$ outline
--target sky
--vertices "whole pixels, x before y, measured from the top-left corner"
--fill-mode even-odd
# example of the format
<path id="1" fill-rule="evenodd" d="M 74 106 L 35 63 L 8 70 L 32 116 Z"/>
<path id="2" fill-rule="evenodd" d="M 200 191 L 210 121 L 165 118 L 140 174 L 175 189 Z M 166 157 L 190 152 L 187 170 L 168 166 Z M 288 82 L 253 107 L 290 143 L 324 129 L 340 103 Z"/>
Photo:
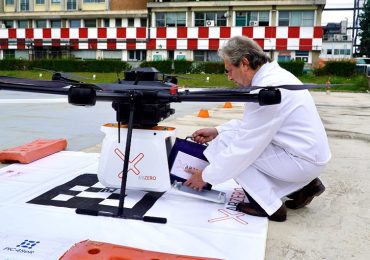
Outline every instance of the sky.
<path id="1" fill-rule="evenodd" d="M 322 25 L 326 25 L 329 22 L 333 22 L 338 23 L 343 20 L 348 19 L 348 25 L 352 27 L 353 15 L 353 11 L 324 11 L 322 17 Z M 326 4 L 325 8 L 340 8 L 353 7 L 354 4 L 354 0 L 326 0 Z M 360 4 L 363 1 L 365 0 L 360 0 Z"/>

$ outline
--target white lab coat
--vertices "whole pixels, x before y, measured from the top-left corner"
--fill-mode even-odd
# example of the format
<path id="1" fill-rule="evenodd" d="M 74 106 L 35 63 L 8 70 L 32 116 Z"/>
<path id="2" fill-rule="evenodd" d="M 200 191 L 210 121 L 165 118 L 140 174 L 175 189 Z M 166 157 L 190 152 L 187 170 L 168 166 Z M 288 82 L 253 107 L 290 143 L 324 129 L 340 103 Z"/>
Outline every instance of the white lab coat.
<path id="1" fill-rule="evenodd" d="M 257 103 L 246 102 L 242 120 L 232 120 L 227 123 L 217 127 L 219 134 L 210 144 L 204 153 L 211 164 L 204 169 L 202 176 L 203 180 L 214 185 L 233 178 L 251 195 L 268 214 L 274 213 L 282 204 L 281 198 L 301 188 L 318 176 L 331 157 L 326 133 L 310 93 L 306 90 L 292 91 L 281 89 L 282 101 L 277 105 L 261 106 Z M 302 84 L 294 75 L 283 69 L 274 61 L 263 65 L 257 72 L 252 80 L 251 86 L 273 86 L 295 84 Z M 255 89 L 252 93 L 260 91 Z"/>

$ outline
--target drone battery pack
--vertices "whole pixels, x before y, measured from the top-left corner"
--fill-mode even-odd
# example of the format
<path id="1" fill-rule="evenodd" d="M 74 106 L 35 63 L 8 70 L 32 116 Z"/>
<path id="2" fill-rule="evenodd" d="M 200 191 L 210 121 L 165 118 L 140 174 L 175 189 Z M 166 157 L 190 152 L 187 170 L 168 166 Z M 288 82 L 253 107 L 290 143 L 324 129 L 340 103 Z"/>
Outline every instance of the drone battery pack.
<path id="1" fill-rule="evenodd" d="M 149 129 L 133 129 L 131 143 L 130 155 L 127 176 L 127 189 L 154 191 L 161 192 L 169 190 L 171 187 L 168 162 L 168 157 L 175 139 L 175 128 L 171 127 L 156 126 Z M 120 133 L 120 142 L 118 142 L 118 124 L 106 124 L 101 127 L 101 131 L 105 133 L 105 137 L 103 141 L 98 170 L 98 179 L 105 187 L 120 188 L 123 175 L 123 167 L 125 156 L 127 130 L 127 126 L 121 126 Z"/>

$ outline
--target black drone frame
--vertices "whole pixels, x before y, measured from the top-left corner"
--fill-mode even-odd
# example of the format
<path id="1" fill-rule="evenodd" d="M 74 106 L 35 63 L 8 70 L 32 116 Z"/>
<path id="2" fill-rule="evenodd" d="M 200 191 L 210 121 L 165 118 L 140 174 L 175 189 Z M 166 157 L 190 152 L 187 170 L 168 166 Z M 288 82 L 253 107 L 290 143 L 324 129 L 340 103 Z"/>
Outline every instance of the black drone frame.
<path id="1" fill-rule="evenodd" d="M 21 81 L 6 82 L 0 79 L 0 89 L 15 91 L 34 92 L 39 93 L 67 95 L 69 104 L 81 106 L 91 106 L 95 105 L 96 101 L 110 101 L 115 110 L 118 124 L 118 142 L 120 142 L 120 132 L 121 124 L 127 124 L 127 134 L 119 203 L 118 209 L 116 213 L 111 212 L 82 209 L 76 209 L 76 213 L 81 214 L 98 216 L 105 216 L 128 219 L 142 220 L 146 222 L 163 223 L 167 222 L 166 218 L 147 216 L 129 216 L 125 214 L 124 207 L 130 151 L 131 147 L 132 132 L 134 128 L 151 128 L 175 112 L 174 109 L 170 109 L 170 103 L 177 102 L 258 102 L 261 106 L 279 104 L 281 101 L 281 93 L 279 88 L 295 90 L 323 87 L 323 85 L 288 85 L 272 87 L 261 87 L 191 91 L 189 90 L 179 92 L 177 87 L 164 87 L 140 86 L 134 85 L 117 90 L 102 90 L 107 84 L 102 87 L 97 84 L 79 83 L 68 81 L 32 81 L 34 84 L 26 84 Z M 258 93 L 250 93 L 250 90 L 260 89 Z M 51 83 L 54 87 L 49 87 Z"/>

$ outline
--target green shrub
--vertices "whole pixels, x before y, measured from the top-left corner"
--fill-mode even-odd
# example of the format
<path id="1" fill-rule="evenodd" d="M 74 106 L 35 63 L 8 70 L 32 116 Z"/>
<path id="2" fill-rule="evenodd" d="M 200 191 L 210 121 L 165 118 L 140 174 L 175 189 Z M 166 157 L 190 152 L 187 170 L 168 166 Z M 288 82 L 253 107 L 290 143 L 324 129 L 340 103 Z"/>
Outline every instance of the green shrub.
<path id="1" fill-rule="evenodd" d="M 185 74 L 189 72 L 191 72 L 192 68 L 192 61 L 182 60 L 174 60 L 174 72 L 176 73 L 180 73 Z"/>
<path id="2" fill-rule="evenodd" d="M 12 70 L 26 70 L 27 68 L 27 60 L 13 59 L 3 59 L 5 60 L 0 60 L 0 69 L 1 71 Z"/>
<path id="3" fill-rule="evenodd" d="M 304 63 L 303 61 L 297 60 L 291 60 L 293 61 L 283 62 L 279 62 L 279 65 L 283 68 L 287 70 L 293 74 L 298 77 L 303 75 Z"/>
<path id="4" fill-rule="evenodd" d="M 356 65 L 354 61 L 348 60 L 341 60 L 337 61 L 327 61 L 324 68 L 328 76 L 329 75 L 345 76 L 350 76 L 355 74 L 356 72 Z"/>
<path id="5" fill-rule="evenodd" d="M 118 72 L 129 69 L 131 66 L 126 62 L 121 61 L 117 60 L 88 60 L 88 61 L 68 59 L 46 59 L 44 60 L 35 60 L 31 61 L 25 60 L 0 60 L 0 70 L 32 70 L 43 69 L 52 71 L 69 72 Z"/>
<path id="6" fill-rule="evenodd" d="M 196 74 L 204 73 L 205 69 L 205 62 L 193 62 L 192 69 L 191 68 L 191 73 Z"/>
<path id="7" fill-rule="evenodd" d="M 160 61 L 145 61 L 140 64 L 140 67 L 153 67 L 160 71 L 160 72 L 165 73 L 172 73 L 172 60 L 164 60 Z"/>
<path id="8" fill-rule="evenodd" d="M 221 74 L 225 72 L 224 63 L 222 62 L 205 62 L 205 65 L 204 72 L 208 74 Z"/>

